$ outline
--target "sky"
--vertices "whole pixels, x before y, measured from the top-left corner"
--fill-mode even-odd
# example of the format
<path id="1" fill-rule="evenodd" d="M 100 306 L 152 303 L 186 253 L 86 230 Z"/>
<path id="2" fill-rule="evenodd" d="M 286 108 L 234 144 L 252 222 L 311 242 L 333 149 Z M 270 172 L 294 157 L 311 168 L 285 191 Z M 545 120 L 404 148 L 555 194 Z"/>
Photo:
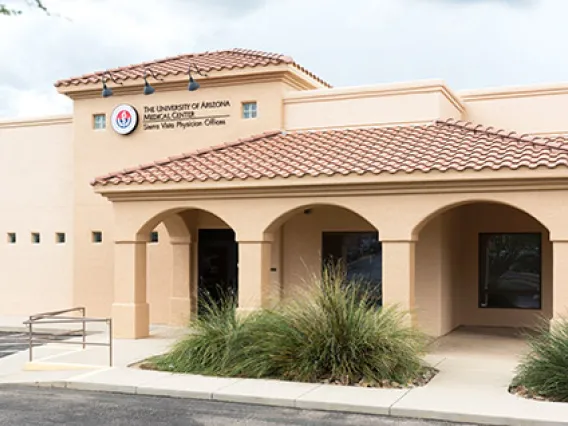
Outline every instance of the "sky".
<path id="1" fill-rule="evenodd" d="M 25 14 L 15 17 L 0 17 L 0 119 L 31 117 L 71 112 L 71 101 L 57 93 L 53 85 L 56 80 L 86 73 L 180 54 L 237 47 L 288 54 L 299 63 L 335 86 L 353 86 L 427 79 L 443 79 L 455 90 L 568 81 L 568 50 L 564 47 L 568 36 L 568 0 L 170 0 L 44 0 L 52 15 L 28 8 L 26 0 L 0 0 L 9 5 L 23 10 Z"/>

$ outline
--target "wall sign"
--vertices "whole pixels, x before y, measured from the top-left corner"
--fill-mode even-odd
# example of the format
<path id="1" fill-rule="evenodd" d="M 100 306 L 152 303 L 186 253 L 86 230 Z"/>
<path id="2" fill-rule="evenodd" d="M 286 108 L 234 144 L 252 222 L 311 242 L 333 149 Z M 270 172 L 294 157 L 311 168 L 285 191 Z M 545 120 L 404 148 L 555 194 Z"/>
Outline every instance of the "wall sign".
<path id="1" fill-rule="evenodd" d="M 212 100 L 187 103 L 164 105 L 144 106 L 143 125 L 144 130 L 165 130 L 180 129 L 184 130 L 199 127 L 223 126 L 227 124 L 227 120 L 230 116 L 229 112 L 231 105 L 230 100 Z"/>
<path id="2" fill-rule="evenodd" d="M 119 134 L 123 135 L 127 135 L 131 133 L 136 129 L 138 122 L 138 114 L 136 110 L 131 106 L 127 104 L 121 104 L 114 109 L 111 116 L 111 123 L 114 130 Z"/>

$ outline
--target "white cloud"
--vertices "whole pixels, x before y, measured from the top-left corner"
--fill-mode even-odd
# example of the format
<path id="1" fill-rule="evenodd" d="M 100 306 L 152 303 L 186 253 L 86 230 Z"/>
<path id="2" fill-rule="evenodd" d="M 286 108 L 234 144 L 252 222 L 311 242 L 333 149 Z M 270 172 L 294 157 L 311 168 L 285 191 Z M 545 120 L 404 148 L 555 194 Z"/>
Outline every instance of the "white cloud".
<path id="1" fill-rule="evenodd" d="M 352 85 L 442 77 L 455 89 L 564 80 L 568 63 L 563 52 L 563 41 L 568 37 L 568 28 L 564 23 L 568 2 L 560 0 L 349 0 L 153 0 L 44 0 L 55 17 L 26 9 L 24 15 L 11 18 L 0 17 L 0 116 L 15 116 L 68 111 L 70 103 L 56 93 L 52 83 L 58 79 L 88 72 L 187 52 L 242 47 L 290 54 L 300 63 L 335 85 Z M 10 2 L 22 8 L 23 0 Z"/>

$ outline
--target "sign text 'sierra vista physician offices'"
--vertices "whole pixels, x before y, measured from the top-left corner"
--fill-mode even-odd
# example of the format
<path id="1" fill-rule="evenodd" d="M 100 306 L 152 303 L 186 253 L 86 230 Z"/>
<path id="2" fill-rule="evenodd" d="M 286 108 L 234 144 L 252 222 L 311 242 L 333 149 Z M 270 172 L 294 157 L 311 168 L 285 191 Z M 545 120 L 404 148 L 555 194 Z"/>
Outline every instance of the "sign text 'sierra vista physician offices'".
<path id="1" fill-rule="evenodd" d="M 221 126 L 227 124 L 227 120 L 230 116 L 229 111 L 231 104 L 229 100 L 216 100 L 212 101 L 202 101 L 196 102 L 165 105 L 144 106 L 143 119 L 143 130 L 184 129 L 206 126 Z"/>

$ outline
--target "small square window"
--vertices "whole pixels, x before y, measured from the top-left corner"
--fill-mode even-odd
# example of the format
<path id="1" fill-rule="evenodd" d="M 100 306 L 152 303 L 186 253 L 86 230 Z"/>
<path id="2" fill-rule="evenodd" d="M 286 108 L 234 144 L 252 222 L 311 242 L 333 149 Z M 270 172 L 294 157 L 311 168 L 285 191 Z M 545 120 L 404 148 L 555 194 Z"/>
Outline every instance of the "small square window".
<path id="1" fill-rule="evenodd" d="M 102 243 L 103 237 L 102 232 L 98 231 L 93 231 L 92 234 L 92 242 L 95 243 Z"/>
<path id="2" fill-rule="evenodd" d="M 150 243 L 158 243 L 159 241 L 159 235 L 157 231 L 154 231 L 150 233 Z"/>
<path id="3" fill-rule="evenodd" d="M 66 241 L 66 234 L 64 233 L 56 233 L 55 238 L 57 244 L 64 244 Z"/>
<path id="4" fill-rule="evenodd" d="M 40 233 L 34 232 L 32 233 L 31 234 L 31 242 L 34 244 L 39 244 L 41 240 Z"/>
<path id="5" fill-rule="evenodd" d="M 96 130 L 102 130 L 106 129 L 106 115 L 104 114 L 97 114 L 93 115 L 93 128 Z"/>
<path id="6" fill-rule="evenodd" d="M 256 118 L 257 116 L 257 103 L 255 102 L 244 102 L 242 105 L 242 117 L 245 119 L 249 119 Z"/>
<path id="7" fill-rule="evenodd" d="M 14 244 L 17 242 L 17 238 L 16 233 L 12 232 L 9 232 L 7 235 L 7 242 L 10 244 Z"/>

